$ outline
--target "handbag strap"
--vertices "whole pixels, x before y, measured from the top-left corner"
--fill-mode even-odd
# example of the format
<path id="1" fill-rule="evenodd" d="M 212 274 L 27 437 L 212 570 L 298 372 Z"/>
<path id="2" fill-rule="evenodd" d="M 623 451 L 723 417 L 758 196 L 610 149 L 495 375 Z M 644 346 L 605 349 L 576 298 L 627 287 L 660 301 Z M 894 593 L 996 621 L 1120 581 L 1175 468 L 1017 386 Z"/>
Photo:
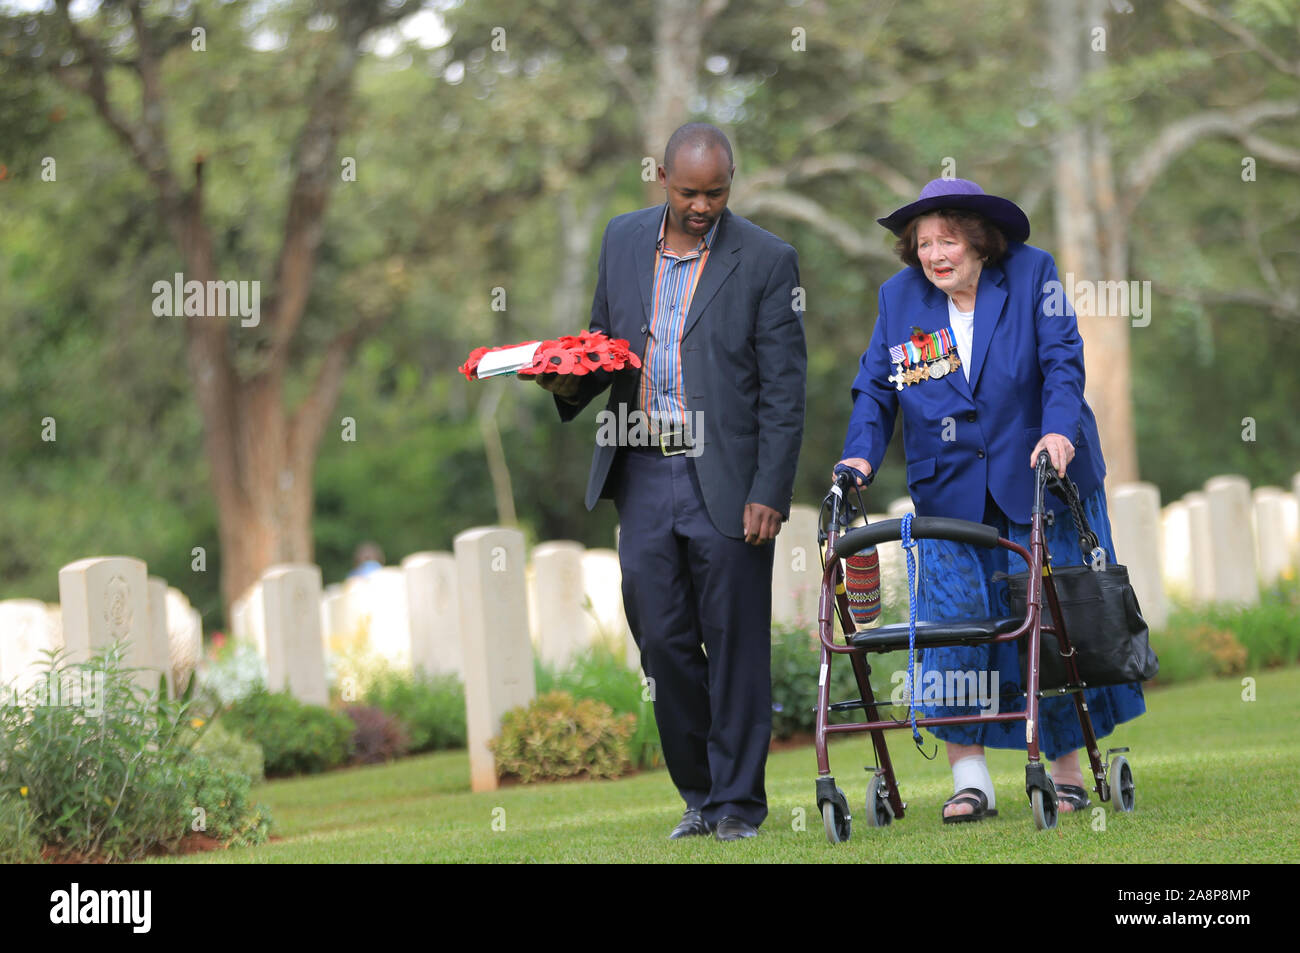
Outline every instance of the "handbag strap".
<path id="1" fill-rule="evenodd" d="M 1077 486 L 1068 475 L 1062 478 L 1049 470 L 1047 477 L 1047 487 L 1067 505 L 1076 529 L 1081 552 L 1087 565 L 1094 571 L 1104 570 L 1106 563 L 1106 553 L 1100 546 L 1099 539 L 1088 523 L 1081 498 Z"/>

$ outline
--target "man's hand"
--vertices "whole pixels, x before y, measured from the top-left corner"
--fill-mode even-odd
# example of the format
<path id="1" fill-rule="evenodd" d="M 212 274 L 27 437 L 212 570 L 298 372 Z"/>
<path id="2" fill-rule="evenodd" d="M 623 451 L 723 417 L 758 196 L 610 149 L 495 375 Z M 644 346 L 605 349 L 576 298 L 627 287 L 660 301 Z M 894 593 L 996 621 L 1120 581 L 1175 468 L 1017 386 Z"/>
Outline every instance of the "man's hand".
<path id="1" fill-rule="evenodd" d="M 1066 468 L 1075 456 L 1075 449 L 1073 444 L 1061 434 L 1049 433 L 1042 436 L 1031 453 L 1029 464 L 1031 469 L 1036 469 L 1038 456 L 1043 449 L 1048 452 L 1052 465 L 1058 476 L 1064 478 Z"/>
<path id="2" fill-rule="evenodd" d="M 569 374 L 544 373 L 536 375 L 516 375 L 522 377 L 533 376 L 539 386 L 566 400 L 571 400 L 577 396 L 579 385 L 577 376 Z"/>
<path id="3" fill-rule="evenodd" d="M 744 508 L 743 525 L 746 542 L 756 546 L 772 541 L 779 533 L 782 521 L 781 514 L 776 510 L 759 503 L 747 503 Z"/>
<path id="4" fill-rule="evenodd" d="M 861 458 L 847 458 L 840 461 L 837 465 L 843 464 L 858 470 L 865 475 L 869 477 L 872 471 L 871 465 L 865 460 Z M 855 480 L 858 486 L 864 486 L 860 480 Z M 836 480 L 836 476 L 833 471 L 832 476 L 832 481 Z"/>

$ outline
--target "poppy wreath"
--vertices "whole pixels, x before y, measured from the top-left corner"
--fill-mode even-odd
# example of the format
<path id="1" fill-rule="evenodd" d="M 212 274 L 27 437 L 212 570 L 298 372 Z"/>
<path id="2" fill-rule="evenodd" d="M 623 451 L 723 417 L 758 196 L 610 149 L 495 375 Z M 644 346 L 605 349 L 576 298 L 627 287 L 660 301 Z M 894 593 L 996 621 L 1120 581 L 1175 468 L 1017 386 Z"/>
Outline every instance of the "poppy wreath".
<path id="1" fill-rule="evenodd" d="M 623 339 L 611 339 L 602 332 L 592 332 L 584 330 L 577 335 L 566 335 L 554 340 L 524 343 L 538 343 L 532 365 L 518 371 L 519 375 L 532 376 L 547 373 L 571 374 L 582 376 L 597 370 L 614 371 L 629 365 L 636 369 L 641 367 L 641 360 L 629 350 L 629 342 Z M 471 351 L 465 363 L 457 369 L 470 380 L 477 379 L 476 369 L 483 356 L 491 352 L 522 345 L 510 345 L 496 348 L 479 347 Z"/>

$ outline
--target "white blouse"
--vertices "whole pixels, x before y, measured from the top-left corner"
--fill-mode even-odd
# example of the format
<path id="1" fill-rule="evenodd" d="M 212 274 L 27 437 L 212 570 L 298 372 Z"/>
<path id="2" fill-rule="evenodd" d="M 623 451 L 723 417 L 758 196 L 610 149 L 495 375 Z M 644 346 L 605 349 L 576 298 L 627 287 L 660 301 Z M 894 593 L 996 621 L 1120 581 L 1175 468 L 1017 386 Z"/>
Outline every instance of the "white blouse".
<path id="1" fill-rule="evenodd" d="M 950 296 L 948 302 L 948 308 L 950 324 L 953 334 L 954 342 L 961 360 L 961 367 L 967 380 L 969 380 L 973 337 L 974 309 L 968 312 L 959 311 Z"/>

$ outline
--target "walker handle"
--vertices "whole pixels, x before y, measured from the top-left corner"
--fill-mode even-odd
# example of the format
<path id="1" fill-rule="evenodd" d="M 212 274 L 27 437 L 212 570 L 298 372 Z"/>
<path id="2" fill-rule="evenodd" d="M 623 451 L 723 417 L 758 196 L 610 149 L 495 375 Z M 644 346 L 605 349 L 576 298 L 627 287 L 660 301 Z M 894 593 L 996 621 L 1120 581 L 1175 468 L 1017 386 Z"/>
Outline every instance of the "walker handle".
<path id="1" fill-rule="evenodd" d="M 833 468 L 833 474 L 835 478 L 835 485 L 839 485 L 846 489 L 852 486 L 857 485 L 855 481 L 859 481 L 862 487 L 869 486 L 872 481 L 874 474 L 868 475 L 857 469 L 846 464 L 840 463 Z"/>
<path id="2" fill-rule="evenodd" d="M 911 527 L 912 539 L 941 539 L 993 548 L 998 545 L 999 533 L 996 527 L 964 520 L 942 517 L 914 517 Z M 841 558 L 845 558 L 869 546 L 888 541 L 901 539 L 901 519 L 889 519 L 852 530 L 837 539 L 834 548 L 835 554 Z"/>

